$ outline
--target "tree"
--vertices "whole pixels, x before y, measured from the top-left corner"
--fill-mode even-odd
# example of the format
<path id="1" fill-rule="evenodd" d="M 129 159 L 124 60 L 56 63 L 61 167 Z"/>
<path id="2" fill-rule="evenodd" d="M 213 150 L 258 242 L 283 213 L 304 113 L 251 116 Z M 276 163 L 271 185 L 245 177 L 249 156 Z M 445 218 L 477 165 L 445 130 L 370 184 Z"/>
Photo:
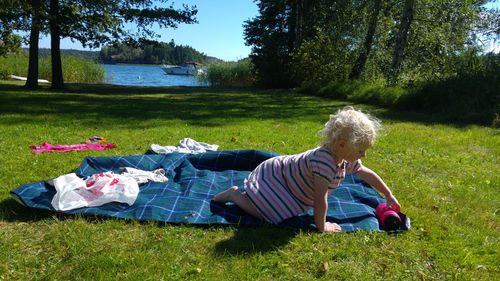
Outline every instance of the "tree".
<path id="1" fill-rule="evenodd" d="M 481 21 L 484 10 L 483 6 L 487 1 L 434 0 L 433 0 L 419 0 L 414 3 L 411 25 L 407 33 L 406 43 L 400 55 L 399 65 L 394 58 L 398 44 L 398 36 L 393 36 L 385 43 L 387 47 L 387 67 L 384 71 L 389 83 L 404 83 L 414 81 L 424 81 L 441 80 L 457 74 L 456 58 L 467 52 L 469 48 L 479 48 L 476 38 L 481 32 L 475 29 Z M 404 6 L 395 6 L 393 15 L 391 19 L 399 22 L 404 10 Z M 397 35 L 401 25 L 399 24 L 392 27 L 390 33 Z"/>
<path id="2" fill-rule="evenodd" d="M 396 41 L 394 47 L 394 51 L 391 65 L 390 74 L 391 80 L 394 81 L 399 69 L 403 55 L 404 50 L 407 40 L 408 34 L 413 17 L 414 8 L 415 0 L 405 0 L 405 5 L 401 17 L 399 28 L 396 37 Z"/>
<path id="3" fill-rule="evenodd" d="M 196 23 L 195 17 L 197 10 L 195 6 L 191 7 L 184 5 L 182 9 L 177 10 L 171 5 L 166 8 L 157 7 L 155 2 L 166 4 L 168 0 L 153 1 L 149 0 L 137 0 L 133 1 L 125 0 L 84 0 L 74 1 L 50 0 L 49 24 L 51 33 L 52 59 L 53 80 L 52 88 L 64 88 L 60 60 L 60 50 L 59 46 L 60 38 L 68 37 L 78 41 L 84 46 L 97 47 L 107 43 L 122 41 L 134 45 L 147 41 L 158 36 L 151 28 L 154 23 L 163 28 L 176 28 L 178 23 Z M 124 26 L 129 23 L 135 23 L 137 28 L 136 32 L 130 31 Z"/>
<path id="4" fill-rule="evenodd" d="M 13 48 L 20 48 L 20 36 L 13 34 L 14 30 L 30 31 L 29 41 L 30 45 L 28 75 L 26 85 L 29 88 L 37 87 L 38 83 L 38 43 L 39 35 L 42 24 L 41 17 L 39 16 L 41 13 L 41 0 L 26 0 L 22 1 L 4 0 L 0 8 L 0 20 L 1 30 L 0 39 L 4 44 L 4 48 L 0 48 L 0 54 L 4 55 L 5 53 L 13 50 Z"/>
<path id="5" fill-rule="evenodd" d="M 50 0 L 49 17 L 49 28 L 51 36 L 51 62 L 52 78 L 51 89 L 63 89 L 64 87 L 60 47 L 61 25 L 61 17 L 59 4 L 59 0 Z"/>
<path id="6" fill-rule="evenodd" d="M 244 35 L 247 45 L 252 45 L 252 53 L 250 56 L 256 68 L 257 75 L 261 84 L 271 87 L 280 87 L 293 85 L 288 73 L 290 54 L 293 49 L 293 40 L 290 40 L 289 25 L 290 27 L 288 11 L 290 7 L 285 0 L 271 1 L 260 1 L 258 4 L 260 15 L 252 20 L 245 22 L 245 28 Z M 289 45 L 290 41 L 292 41 L 292 46 Z"/>
<path id="7" fill-rule="evenodd" d="M 10 52 L 17 52 L 20 48 L 21 41 L 19 36 L 13 33 L 15 29 L 25 23 L 25 15 L 23 11 L 16 1 L 12 0 L 4 0 L 0 6 L 0 56 L 3 56 Z"/>
<path id="8" fill-rule="evenodd" d="M 179 23 L 195 24 L 197 11 L 195 6 L 182 5 L 182 9 L 175 9 L 172 4 L 167 7 L 158 7 L 157 4 L 166 5 L 169 0 L 73 0 L 23 0 L 19 1 L 9 0 L 3 0 L 7 2 L 0 8 L 0 23 L 2 30 L 0 39 L 5 46 L 7 37 L 13 30 L 30 31 L 30 60 L 28 86 L 37 86 L 37 69 L 38 53 L 37 38 L 40 32 L 51 32 L 52 80 L 52 88 L 64 89 L 60 50 L 60 38 L 68 38 L 78 41 L 85 47 L 97 48 L 103 45 L 122 41 L 132 45 L 137 45 L 141 43 L 150 41 L 159 36 L 150 28 L 156 23 L 162 28 L 176 28 Z M 135 24 L 136 28 L 133 32 L 129 30 L 129 24 Z"/>
<path id="9" fill-rule="evenodd" d="M 42 28 L 41 15 L 41 0 L 31 0 L 31 13 L 32 19 L 30 31 L 29 42 L 29 58 L 28 73 L 27 80 L 25 86 L 28 88 L 34 88 L 38 86 L 38 69 L 39 65 L 38 60 L 38 44 L 40 31 Z"/>
<path id="10" fill-rule="evenodd" d="M 371 50 L 375 34 L 377 28 L 378 20 L 379 15 L 382 8 L 382 0 L 375 0 L 372 13 L 369 21 L 366 36 L 362 48 L 349 76 L 349 79 L 358 79 L 361 75 L 365 66 L 366 62 Z"/>
<path id="11" fill-rule="evenodd" d="M 21 37 L 15 34 L 9 33 L 11 34 L 1 34 L 0 37 L 0 56 L 4 56 L 8 53 L 12 53 L 10 52 L 16 53 L 20 51 L 21 47 Z"/>
<path id="12" fill-rule="evenodd" d="M 331 0 L 287 0 L 275 1 L 267 0 L 258 2 L 260 14 L 255 18 L 246 22 L 244 34 L 247 45 L 252 45 L 252 52 L 250 56 L 255 66 L 257 76 L 261 84 L 272 87 L 288 87 L 297 85 L 298 79 L 303 80 L 295 75 L 304 65 L 293 65 L 298 62 L 311 62 L 306 57 L 309 51 L 301 46 L 307 42 L 309 47 L 316 39 L 320 45 L 326 35 L 335 46 L 316 47 L 330 52 L 334 49 L 338 51 L 333 56 L 331 52 L 328 57 L 340 62 L 352 56 L 353 51 L 359 44 L 359 35 L 364 25 L 366 6 L 369 1 Z M 333 65 L 324 69 L 339 68 Z M 323 61 L 328 64 L 337 62 Z"/>

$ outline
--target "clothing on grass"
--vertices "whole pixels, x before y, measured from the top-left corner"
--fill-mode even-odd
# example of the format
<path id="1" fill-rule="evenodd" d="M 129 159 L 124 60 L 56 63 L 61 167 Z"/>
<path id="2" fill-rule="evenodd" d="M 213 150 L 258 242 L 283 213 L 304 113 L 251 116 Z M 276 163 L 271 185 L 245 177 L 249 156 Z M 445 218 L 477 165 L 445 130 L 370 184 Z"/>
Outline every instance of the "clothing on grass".
<path id="1" fill-rule="evenodd" d="M 175 152 L 182 153 L 189 153 L 194 154 L 203 153 L 209 151 L 218 151 L 219 145 L 200 142 L 190 138 L 184 138 L 175 146 L 161 146 L 157 144 L 151 144 L 151 150 L 156 153 L 162 154 Z"/>
<path id="2" fill-rule="evenodd" d="M 105 172 L 103 173 L 95 174 L 86 179 L 82 179 L 74 173 L 63 175 L 56 178 L 52 181 L 56 191 L 51 203 L 55 210 L 66 211 L 86 207 L 91 207 L 100 206 L 112 202 L 126 203 L 131 206 L 135 201 L 139 192 L 139 188 L 137 183 L 132 177 L 115 174 L 111 172 Z"/>
<path id="3" fill-rule="evenodd" d="M 167 182 L 164 169 L 160 168 L 153 171 L 146 171 L 129 167 L 123 167 L 120 174 L 116 174 L 110 171 L 91 175 L 91 176 L 82 178 L 73 173 L 60 176 L 47 182 L 55 187 L 56 193 L 52 199 L 51 203 L 55 210 L 62 211 L 66 211 L 86 207 L 94 207 L 103 205 L 112 202 L 126 203 L 131 206 L 135 201 L 139 193 L 139 189 L 138 185 L 151 181 L 156 182 Z"/>
<path id="4" fill-rule="evenodd" d="M 34 154 L 39 154 L 45 152 L 67 152 L 71 151 L 94 150 L 104 150 L 109 149 L 116 148 L 116 145 L 112 143 L 102 144 L 96 143 L 98 144 L 83 144 L 61 145 L 54 145 L 46 142 L 41 145 L 31 145 L 33 155 Z"/>
<path id="5" fill-rule="evenodd" d="M 121 174 L 127 176 L 132 177 L 138 184 L 142 184 L 147 182 L 149 181 L 160 182 L 164 182 L 168 181 L 168 179 L 165 175 L 165 170 L 163 169 L 157 169 L 153 171 L 146 171 L 129 167 L 125 167 L 121 169 Z"/>
<path id="6" fill-rule="evenodd" d="M 353 163 L 348 163 L 344 161 L 338 164 L 327 148 L 319 147 L 299 154 L 286 156 L 279 156 L 266 160 L 253 171 L 244 182 L 247 196 L 262 216 L 268 221 L 272 223 L 277 224 L 284 220 L 299 215 L 312 207 L 314 203 L 314 191 L 315 181 L 320 180 L 326 180 L 329 184 L 328 186 L 329 192 L 338 187 L 341 182 L 345 177 L 346 173 L 350 174 L 355 173 L 362 167 L 360 159 Z"/>

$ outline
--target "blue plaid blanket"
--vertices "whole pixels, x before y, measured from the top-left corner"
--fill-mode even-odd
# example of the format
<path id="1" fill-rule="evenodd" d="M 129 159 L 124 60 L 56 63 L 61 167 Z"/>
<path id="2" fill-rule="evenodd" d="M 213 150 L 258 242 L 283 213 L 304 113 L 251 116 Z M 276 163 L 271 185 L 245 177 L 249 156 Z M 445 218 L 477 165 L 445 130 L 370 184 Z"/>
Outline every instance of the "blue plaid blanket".
<path id="1" fill-rule="evenodd" d="M 168 182 L 149 182 L 140 186 L 140 192 L 136 201 L 132 206 L 120 203 L 110 203 L 97 207 L 81 208 L 62 213 L 104 216 L 146 221 L 156 221 L 176 223 L 205 224 L 230 224 L 253 225 L 263 224 L 263 222 L 246 214 L 234 204 L 222 204 L 211 201 L 214 195 L 234 185 L 243 189 L 243 180 L 261 162 L 278 154 L 256 150 L 236 150 L 234 151 L 222 151 L 193 154 L 174 153 L 166 154 L 150 154 L 114 157 L 86 157 L 75 172 L 78 176 L 89 176 L 100 172 L 111 171 L 118 173 L 121 167 L 130 167 L 150 171 L 160 168 L 165 169 Z M 341 186 L 335 190 L 329 198 L 329 206 L 327 216 L 328 221 L 339 223 L 344 231 L 367 230 L 379 230 L 379 224 L 375 215 L 375 207 L 384 200 L 377 192 L 353 176 L 348 176 Z M 10 193 L 13 197 L 29 207 L 55 211 L 51 204 L 55 189 L 44 181 L 21 185 Z M 284 221 L 281 225 L 314 230 L 312 209 L 304 214 Z"/>

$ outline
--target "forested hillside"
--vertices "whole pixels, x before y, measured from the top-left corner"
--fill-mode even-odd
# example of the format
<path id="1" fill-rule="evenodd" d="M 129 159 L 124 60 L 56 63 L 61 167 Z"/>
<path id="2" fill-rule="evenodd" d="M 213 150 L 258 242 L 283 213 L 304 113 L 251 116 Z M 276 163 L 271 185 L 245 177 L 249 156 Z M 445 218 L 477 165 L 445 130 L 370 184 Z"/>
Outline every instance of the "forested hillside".
<path id="1" fill-rule="evenodd" d="M 163 42 L 147 44 L 141 47 L 134 47 L 123 44 L 110 45 L 102 48 L 99 57 L 100 60 L 105 63 L 127 63 L 150 64 L 180 64 L 189 61 L 194 61 L 202 63 L 207 62 L 208 58 L 205 54 L 200 52 L 189 46 L 178 45 L 177 46 L 173 40 L 167 44 Z"/>
<path id="2" fill-rule="evenodd" d="M 63 55 L 67 55 L 96 60 L 99 58 L 99 51 L 88 51 L 84 50 L 68 49 L 61 49 L 61 54 Z M 40 47 L 39 52 L 40 57 L 50 56 L 51 54 L 51 49 L 47 48 L 41 48 Z M 22 48 L 23 52 L 24 52 L 28 55 L 29 49 L 30 48 Z"/>

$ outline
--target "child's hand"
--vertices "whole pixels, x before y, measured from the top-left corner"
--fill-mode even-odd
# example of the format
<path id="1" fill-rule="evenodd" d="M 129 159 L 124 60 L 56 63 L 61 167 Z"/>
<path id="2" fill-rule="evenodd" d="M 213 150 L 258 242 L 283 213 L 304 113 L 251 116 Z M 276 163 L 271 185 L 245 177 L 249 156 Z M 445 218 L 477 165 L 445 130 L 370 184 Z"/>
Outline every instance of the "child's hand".
<path id="1" fill-rule="evenodd" d="M 335 223 L 325 222 L 325 227 L 324 232 L 341 232 L 341 226 Z"/>
<path id="2" fill-rule="evenodd" d="M 397 199 L 392 195 L 391 195 L 386 198 L 388 206 L 395 210 L 397 212 L 399 212 L 401 207 Z"/>

